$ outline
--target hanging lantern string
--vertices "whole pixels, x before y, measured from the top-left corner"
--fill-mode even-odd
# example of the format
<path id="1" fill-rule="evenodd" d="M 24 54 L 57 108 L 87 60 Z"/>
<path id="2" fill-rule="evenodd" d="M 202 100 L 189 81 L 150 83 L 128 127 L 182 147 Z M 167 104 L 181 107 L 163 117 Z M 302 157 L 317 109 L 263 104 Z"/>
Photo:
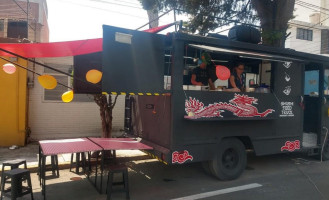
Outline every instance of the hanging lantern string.
<path id="1" fill-rule="evenodd" d="M 39 65 L 44 67 L 55 71 L 68 76 L 71 77 L 72 77 L 74 76 L 73 75 L 57 69 L 46 65 L 42 63 L 36 61 L 32 59 L 24 57 L 20 55 L 4 49 L 2 48 L 0 48 L 0 51 L 2 51 L 4 52 L 15 56 L 26 60 Z M 82 82 L 87 83 L 96 87 L 100 88 L 102 87 L 96 84 L 91 83 L 83 79 L 77 78 L 79 77 L 74 77 L 74 78 Z M 70 87 L 66 86 L 67 87 L 71 89 Z M 13 64 L 17 64 L 15 63 L 13 63 Z M 38 74 L 39 76 L 41 75 L 39 74 Z M 11 62 L 12 63 L 10 60 L 9 62 Z M 61 83 L 60 85 L 62 85 Z"/>
<path id="2" fill-rule="evenodd" d="M 27 58 L 17 54 L 4 49 L 0 48 L 0 52 L 1 51 L 8 53 L 17 57 L 19 57 L 28 61 L 35 63 L 39 65 L 50 69 L 60 73 L 63 74 L 67 75 L 68 76 L 72 77 L 74 76 L 70 74 L 60 70 L 54 68 L 41 63 L 33 60 L 34 59 Z"/>
<path id="3" fill-rule="evenodd" d="M 0 58 L 0 59 L 4 60 L 15 65 L 28 71 L 38 75 L 38 76 L 42 76 L 42 74 L 36 72 L 21 65 L 17 63 L 13 62 L 8 59 L 1 57 Z M 61 83 L 57 82 L 58 84 L 70 89 L 72 90 L 74 89 L 70 87 Z"/>

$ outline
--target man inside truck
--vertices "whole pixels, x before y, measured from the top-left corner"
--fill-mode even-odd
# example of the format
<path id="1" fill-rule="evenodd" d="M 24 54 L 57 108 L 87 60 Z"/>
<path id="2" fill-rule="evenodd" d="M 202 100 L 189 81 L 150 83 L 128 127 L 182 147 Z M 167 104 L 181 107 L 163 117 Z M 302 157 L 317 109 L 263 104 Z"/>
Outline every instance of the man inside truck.
<path id="1" fill-rule="evenodd" d="M 207 68 L 207 64 L 206 62 L 202 62 L 199 67 L 197 67 L 193 70 L 191 78 L 191 83 L 194 85 L 203 86 L 207 86 L 209 83 L 210 90 L 215 90 L 215 87 L 211 78 L 210 77 L 209 71 Z"/>

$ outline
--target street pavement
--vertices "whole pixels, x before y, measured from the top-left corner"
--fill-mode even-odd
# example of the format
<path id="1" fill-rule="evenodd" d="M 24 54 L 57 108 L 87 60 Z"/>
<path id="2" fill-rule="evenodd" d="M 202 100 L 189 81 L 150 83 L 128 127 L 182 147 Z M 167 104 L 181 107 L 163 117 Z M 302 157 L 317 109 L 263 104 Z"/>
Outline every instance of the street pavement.
<path id="1" fill-rule="evenodd" d="M 289 200 L 293 199 L 304 200 L 316 200 L 329 199 L 329 162 L 320 162 L 314 158 L 308 157 L 302 154 L 285 154 L 257 157 L 250 153 L 248 155 L 248 164 L 246 169 L 242 176 L 236 180 L 230 181 L 220 181 L 204 172 L 201 165 L 197 163 L 182 165 L 165 165 L 139 151 L 117 151 L 118 160 L 125 162 L 129 168 L 130 199 L 134 200 L 173 199 L 177 200 L 180 199 L 205 199 L 210 200 L 225 199 L 244 200 L 246 199 L 261 200 L 265 199 L 270 200 Z M 70 159 L 70 155 L 66 154 L 59 157 L 59 162 L 61 166 L 60 177 L 47 180 L 47 199 L 65 200 L 68 199 L 86 199 L 106 200 L 106 194 L 99 194 L 91 183 L 87 179 L 85 175 L 78 175 L 73 172 L 69 172 L 67 168 Z M 28 166 L 31 171 L 33 190 L 35 199 L 43 199 L 37 175 L 34 171 L 37 163 L 38 144 L 30 144 L 25 147 L 13 150 L 6 148 L 0 148 L 0 165 L 5 160 L 23 158 L 28 161 Z M 125 199 L 125 192 L 114 192 L 111 199 Z M 29 194 L 20 199 L 30 199 Z M 106 185 L 107 178 L 104 176 L 104 185 Z M 51 176 L 51 171 L 46 173 Z M 117 179 L 121 177 L 114 177 Z"/>

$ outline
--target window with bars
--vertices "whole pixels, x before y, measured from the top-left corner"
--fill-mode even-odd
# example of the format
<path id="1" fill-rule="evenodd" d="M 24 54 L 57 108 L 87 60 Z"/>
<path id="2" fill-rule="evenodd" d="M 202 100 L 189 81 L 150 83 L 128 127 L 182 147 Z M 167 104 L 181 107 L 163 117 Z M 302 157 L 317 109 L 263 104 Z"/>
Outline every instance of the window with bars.
<path id="1" fill-rule="evenodd" d="M 297 34 L 296 38 L 298 39 L 312 41 L 313 39 L 313 30 L 310 30 L 301 28 L 297 28 Z"/>
<path id="2" fill-rule="evenodd" d="M 73 81 L 71 77 L 65 75 L 50 69 L 46 68 L 45 67 L 44 73 L 47 74 L 54 76 L 58 83 L 64 84 L 62 85 L 59 84 L 57 84 L 56 88 L 55 88 L 51 90 L 44 89 L 44 99 L 45 101 L 58 102 L 62 102 L 61 98 L 62 94 L 70 89 L 64 86 L 63 85 L 65 85 L 69 87 L 72 87 L 73 83 Z M 93 97 L 92 95 L 80 94 L 74 94 L 74 97 L 72 102 L 94 102 Z M 51 64 L 46 64 L 46 65 L 70 74 L 72 73 L 73 66 L 69 65 Z"/>

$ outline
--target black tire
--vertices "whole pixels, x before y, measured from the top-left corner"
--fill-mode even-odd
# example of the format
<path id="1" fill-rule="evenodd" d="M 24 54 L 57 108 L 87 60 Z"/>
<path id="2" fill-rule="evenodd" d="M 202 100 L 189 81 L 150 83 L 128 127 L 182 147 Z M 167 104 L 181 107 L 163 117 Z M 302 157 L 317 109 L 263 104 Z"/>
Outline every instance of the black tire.
<path id="1" fill-rule="evenodd" d="M 218 148 L 217 154 L 213 160 L 209 162 L 209 164 L 210 170 L 215 177 L 221 180 L 232 180 L 237 178 L 241 175 L 245 168 L 247 163 L 247 159 L 245 147 L 243 143 L 239 140 L 236 138 L 226 138 L 228 139 L 223 139 L 219 145 Z"/>

